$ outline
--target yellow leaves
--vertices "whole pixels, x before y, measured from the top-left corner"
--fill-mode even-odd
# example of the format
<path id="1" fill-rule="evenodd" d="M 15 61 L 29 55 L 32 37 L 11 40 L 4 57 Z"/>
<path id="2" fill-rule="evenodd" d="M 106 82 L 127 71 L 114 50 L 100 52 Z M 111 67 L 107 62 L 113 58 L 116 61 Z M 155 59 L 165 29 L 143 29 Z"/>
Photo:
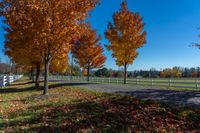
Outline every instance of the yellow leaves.
<path id="1" fill-rule="evenodd" d="M 52 59 L 52 62 L 50 66 L 50 71 L 53 72 L 61 73 L 65 73 L 69 65 L 68 64 L 68 57 L 66 53 L 64 54 L 60 54 L 56 56 Z"/>
<path id="2" fill-rule="evenodd" d="M 121 10 L 113 15 L 113 24 L 111 23 L 108 24 L 108 28 L 106 32 L 105 33 L 105 37 L 110 41 L 111 45 L 106 45 L 106 47 L 108 50 L 112 50 L 112 55 L 115 59 L 116 57 L 116 64 L 120 66 L 122 66 L 126 64 L 132 64 L 134 59 L 137 57 L 138 53 L 137 54 L 137 49 L 144 45 L 146 42 L 146 32 L 143 31 L 144 26 L 144 22 L 143 24 L 142 19 L 139 14 L 128 11 L 126 2 L 123 2 L 121 5 Z"/>
<path id="3" fill-rule="evenodd" d="M 165 70 L 161 71 L 160 76 L 163 77 L 181 77 L 182 73 L 180 69 L 181 68 L 175 67 L 171 69 L 167 68 L 169 69 L 163 69 Z"/>

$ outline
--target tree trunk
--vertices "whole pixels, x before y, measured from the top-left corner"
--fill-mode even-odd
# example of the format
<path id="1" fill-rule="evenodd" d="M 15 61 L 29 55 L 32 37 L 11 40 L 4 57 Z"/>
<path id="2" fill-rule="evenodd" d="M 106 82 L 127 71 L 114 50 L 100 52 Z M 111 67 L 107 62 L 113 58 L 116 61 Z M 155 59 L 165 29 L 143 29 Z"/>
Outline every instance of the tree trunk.
<path id="1" fill-rule="evenodd" d="M 87 71 L 87 80 L 89 83 L 90 77 L 90 68 L 88 66 Z"/>
<path id="2" fill-rule="evenodd" d="M 44 62 L 45 67 L 44 78 L 44 88 L 43 95 L 47 95 L 48 93 L 48 91 L 49 87 L 48 89 L 49 75 L 49 60 L 45 60 L 45 64 Z"/>
<path id="3" fill-rule="evenodd" d="M 74 65 L 73 60 L 74 60 L 73 57 L 74 59 L 73 54 L 72 55 L 71 68 L 71 74 L 70 78 L 72 81 L 73 77 L 73 63 Z"/>
<path id="4" fill-rule="evenodd" d="M 35 68 L 31 67 L 30 77 L 30 81 L 31 79 L 33 83 L 34 81 L 34 69 Z"/>
<path id="5" fill-rule="evenodd" d="M 32 80 L 32 71 L 30 71 L 29 74 L 29 80 Z"/>
<path id="6" fill-rule="evenodd" d="M 38 88 L 39 87 L 40 79 L 39 80 L 40 74 L 40 63 L 36 63 L 36 76 L 35 87 Z"/>
<path id="7" fill-rule="evenodd" d="M 124 84 L 126 84 L 127 72 L 127 63 L 125 63 L 124 66 Z"/>

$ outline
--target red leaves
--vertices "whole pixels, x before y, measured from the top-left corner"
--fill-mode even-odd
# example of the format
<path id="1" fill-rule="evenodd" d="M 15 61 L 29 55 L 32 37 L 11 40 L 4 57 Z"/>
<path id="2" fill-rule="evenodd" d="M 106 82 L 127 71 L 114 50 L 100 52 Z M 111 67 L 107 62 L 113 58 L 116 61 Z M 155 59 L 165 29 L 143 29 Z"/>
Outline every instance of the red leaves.
<path id="1" fill-rule="evenodd" d="M 113 113 L 118 115 L 121 119 L 122 120 L 130 126 L 129 130 L 132 131 L 142 131 L 161 132 L 182 131 L 186 130 L 191 128 L 190 125 L 187 120 L 176 116 L 176 114 L 170 109 L 166 109 L 157 104 L 141 104 L 139 101 L 132 98 L 122 98 L 118 97 L 120 98 L 115 100 L 111 99 L 107 99 L 107 100 L 102 102 L 103 106 L 105 107 L 107 112 Z"/>

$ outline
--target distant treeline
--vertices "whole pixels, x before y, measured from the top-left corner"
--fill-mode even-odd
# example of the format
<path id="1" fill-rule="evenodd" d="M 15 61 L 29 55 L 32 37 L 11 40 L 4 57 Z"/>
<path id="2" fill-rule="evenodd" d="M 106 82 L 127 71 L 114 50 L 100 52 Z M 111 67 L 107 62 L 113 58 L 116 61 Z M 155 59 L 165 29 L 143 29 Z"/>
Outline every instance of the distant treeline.
<path id="1" fill-rule="evenodd" d="M 161 70 L 157 70 L 153 68 L 149 70 L 144 70 L 128 71 L 127 73 L 127 77 L 132 78 L 140 77 L 141 78 L 177 78 L 186 77 L 184 78 L 194 77 L 192 78 L 200 77 L 200 67 L 192 68 L 172 67 L 174 68 L 169 68 Z M 92 71 L 90 72 L 90 76 L 105 77 L 123 77 L 123 70 L 115 70 L 109 69 L 104 67 L 104 68 L 96 70 L 97 71 Z M 79 66 L 76 65 L 72 67 L 72 75 L 74 76 L 78 76 L 85 75 L 86 77 L 87 73 L 86 72 L 82 72 Z M 66 75 L 71 75 L 71 74 L 70 70 Z"/>
<path id="2" fill-rule="evenodd" d="M 161 70 L 151 69 L 149 70 L 145 70 L 129 71 L 127 74 L 128 77 L 133 78 L 139 77 L 148 78 L 175 78 L 186 77 L 184 78 L 194 77 L 192 78 L 200 77 L 200 67 L 194 68 L 187 68 L 175 67 L 173 68 L 169 68 Z M 93 73 L 95 75 L 93 76 L 104 77 L 123 77 L 123 71 L 121 70 L 116 71 L 111 69 L 103 68 L 98 70 Z"/>

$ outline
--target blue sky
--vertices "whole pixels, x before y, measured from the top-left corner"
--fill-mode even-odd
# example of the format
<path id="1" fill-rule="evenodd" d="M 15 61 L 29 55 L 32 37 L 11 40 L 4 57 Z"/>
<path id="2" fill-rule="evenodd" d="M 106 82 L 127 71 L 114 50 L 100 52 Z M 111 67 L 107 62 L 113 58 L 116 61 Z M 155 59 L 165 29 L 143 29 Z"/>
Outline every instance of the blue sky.
<path id="1" fill-rule="evenodd" d="M 175 66 L 188 67 L 195 67 L 200 66 L 200 50 L 196 48 L 188 46 L 193 42 L 200 42 L 200 38 L 198 38 L 198 34 L 200 34 L 200 30 L 196 29 L 199 27 L 200 29 L 200 0 L 127 0 L 130 11 L 139 12 L 143 19 L 146 24 L 145 29 L 147 32 L 147 44 L 145 44 L 143 48 L 139 49 L 139 55 L 132 65 L 129 66 L 128 70 L 144 70 L 152 68 L 158 69 L 171 67 Z M 89 20 L 93 28 L 97 30 L 98 34 L 102 36 L 101 44 L 108 44 L 108 41 L 104 37 L 104 31 L 106 30 L 108 22 L 112 21 L 112 17 L 113 13 L 119 10 L 122 0 L 101 0 L 101 4 L 94 10 L 91 13 Z M 109 68 L 115 69 L 119 69 L 115 64 L 115 62 L 111 55 L 111 52 L 105 51 L 105 55 L 107 56 L 107 60 L 105 66 Z M 0 50 L 3 49 L 3 40 L 4 42 L 2 26 L 0 29 Z M 0 53 L 0 58 L 5 61 L 6 59 L 1 50 Z"/>

